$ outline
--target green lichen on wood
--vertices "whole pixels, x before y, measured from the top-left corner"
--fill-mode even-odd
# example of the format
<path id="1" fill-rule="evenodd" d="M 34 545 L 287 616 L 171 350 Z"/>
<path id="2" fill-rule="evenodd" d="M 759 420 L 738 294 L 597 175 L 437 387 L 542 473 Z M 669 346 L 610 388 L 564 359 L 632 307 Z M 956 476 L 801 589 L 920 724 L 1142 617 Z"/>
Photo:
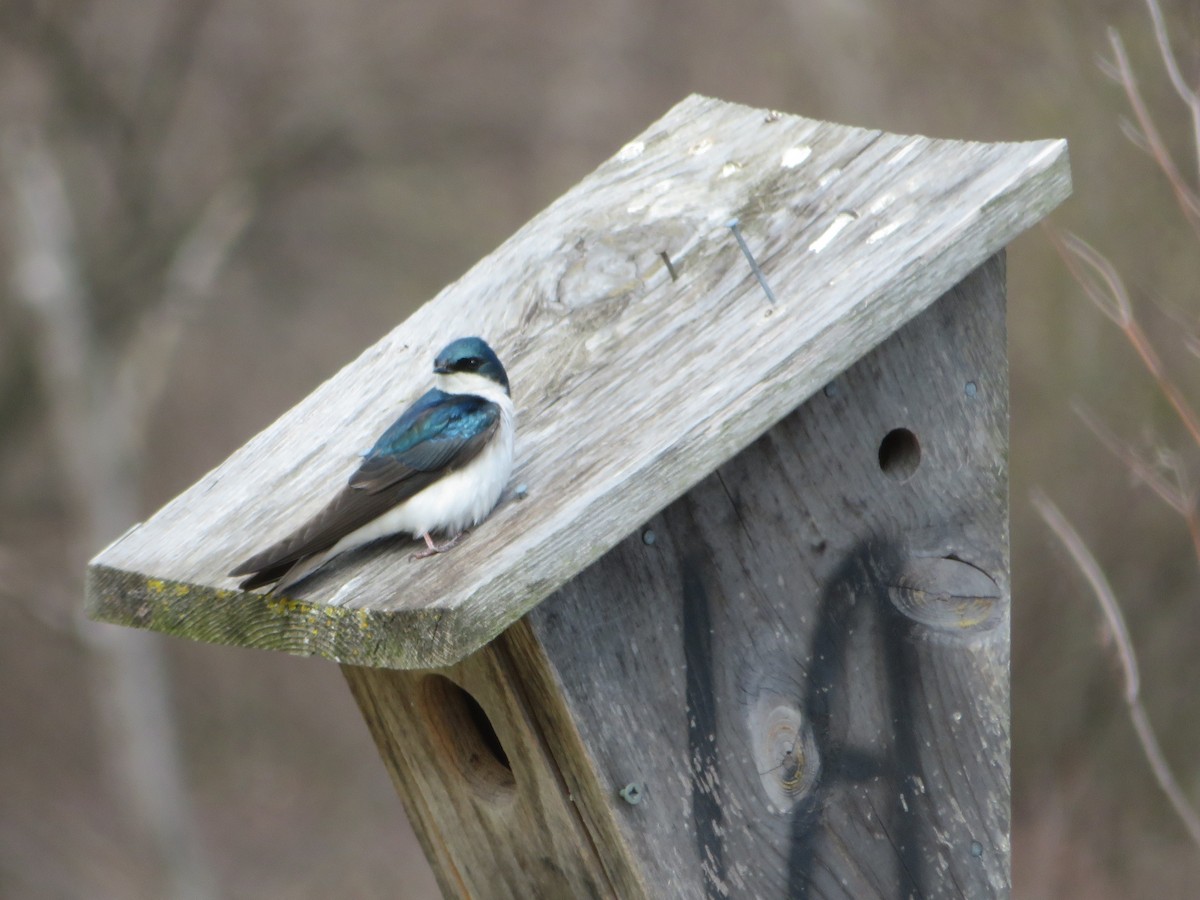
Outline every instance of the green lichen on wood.
<path id="1" fill-rule="evenodd" d="M 386 612 L 338 606 L 295 598 L 216 588 L 131 573 L 98 564 L 88 568 L 87 613 L 93 619 L 207 642 L 281 651 L 295 655 L 324 657 L 340 663 L 391 668 L 409 667 L 428 658 L 430 635 L 436 632 L 445 615 L 443 610 L 429 608 Z"/>

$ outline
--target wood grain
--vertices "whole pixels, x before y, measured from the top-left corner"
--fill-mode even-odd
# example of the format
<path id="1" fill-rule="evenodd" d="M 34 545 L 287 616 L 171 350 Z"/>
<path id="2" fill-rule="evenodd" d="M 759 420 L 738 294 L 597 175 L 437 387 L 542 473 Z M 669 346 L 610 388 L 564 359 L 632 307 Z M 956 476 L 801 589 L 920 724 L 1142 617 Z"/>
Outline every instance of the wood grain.
<path id="1" fill-rule="evenodd" d="M 609 881 L 577 809 L 542 736 L 525 691 L 512 666 L 503 640 L 496 641 L 454 666 L 425 673 L 349 666 L 342 668 L 446 897 L 522 900 L 533 897 L 605 898 L 627 895 L 631 869 L 614 883 Z"/>
<path id="2" fill-rule="evenodd" d="M 1009 890 L 1009 586 L 1005 457 L 1007 412 L 1002 258 L 996 257 L 840 378 L 487 646 L 456 665 L 430 673 L 342 667 L 448 897 L 785 898 L 1005 897 Z M 911 436 L 915 457 L 898 478 L 880 451 L 898 431 Z M 477 699 L 481 710 L 471 714 L 457 685 Z"/>
<path id="3" fill-rule="evenodd" d="M 1009 584 L 1007 498 L 1007 407 L 1003 259 L 996 257 L 761 438 L 635 532 L 504 635 L 536 718 L 608 870 L 633 865 L 645 897 L 895 898 L 1006 897 L 1009 891 Z M 920 461 L 905 481 L 882 471 L 878 448 L 894 429 L 907 429 L 920 443 Z M 642 784 L 643 800 L 632 806 L 617 796 L 622 784 Z"/>
<path id="4" fill-rule="evenodd" d="M 1070 191 L 1065 142 L 980 144 L 884 134 L 693 97 L 682 102 L 438 296 L 174 501 L 98 555 L 89 566 L 86 605 L 94 618 L 205 640 L 318 655 L 359 665 L 424 668 L 446 665 L 482 646 L 627 536 L 638 524 L 700 482 L 1061 201 Z M 517 467 L 506 500 L 460 548 L 442 557 L 412 562 L 406 541 L 385 542 L 340 559 L 286 600 L 239 592 L 224 574 L 246 554 L 277 539 L 327 501 L 348 476 L 360 451 L 430 384 L 431 356 L 448 340 L 466 333 L 483 335 L 509 367 L 518 411 Z M 778 302 L 768 301 L 726 224 L 735 217 Z M 525 499 L 513 500 L 512 486 L 526 485 Z M 674 281 L 661 255 L 666 252 L 679 279 Z"/>

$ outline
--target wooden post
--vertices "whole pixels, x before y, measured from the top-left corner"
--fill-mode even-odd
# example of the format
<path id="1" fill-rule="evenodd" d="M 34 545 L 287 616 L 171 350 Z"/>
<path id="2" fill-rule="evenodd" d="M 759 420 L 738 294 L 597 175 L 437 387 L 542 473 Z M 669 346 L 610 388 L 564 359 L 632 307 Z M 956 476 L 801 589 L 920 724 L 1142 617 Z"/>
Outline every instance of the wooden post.
<path id="1" fill-rule="evenodd" d="M 100 554 L 89 567 L 88 609 L 96 618 L 207 640 L 334 658 L 339 661 L 448 897 L 1003 896 L 1008 886 L 1008 622 L 1003 247 L 1070 192 L 1064 142 L 988 145 L 893 136 L 690 97 L 397 329 L 178 499 Z M 416 564 L 395 540 L 340 559 L 286 599 L 239 592 L 223 574 L 250 548 L 269 542 L 323 503 L 353 467 L 353 455 L 426 386 L 432 349 L 463 332 L 483 333 L 509 364 L 519 416 L 518 463 L 508 498 L 460 549 Z"/>

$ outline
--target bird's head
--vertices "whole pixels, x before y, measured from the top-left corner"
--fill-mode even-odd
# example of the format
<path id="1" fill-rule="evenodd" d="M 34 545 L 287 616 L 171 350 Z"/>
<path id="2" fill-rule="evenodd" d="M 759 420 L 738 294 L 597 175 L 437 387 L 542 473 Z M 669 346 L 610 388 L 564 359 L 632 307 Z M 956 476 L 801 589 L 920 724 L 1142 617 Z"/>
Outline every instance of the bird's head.
<path id="1" fill-rule="evenodd" d="M 439 388 L 449 393 L 464 393 L 485 395 L 499 386 L 508 396 L 509 384 L 506 370 L 490 346 L 479 337 L 466 337 L 457 339 L 445 347 L 436 357 L 433 368 L 437 378 Z"/>

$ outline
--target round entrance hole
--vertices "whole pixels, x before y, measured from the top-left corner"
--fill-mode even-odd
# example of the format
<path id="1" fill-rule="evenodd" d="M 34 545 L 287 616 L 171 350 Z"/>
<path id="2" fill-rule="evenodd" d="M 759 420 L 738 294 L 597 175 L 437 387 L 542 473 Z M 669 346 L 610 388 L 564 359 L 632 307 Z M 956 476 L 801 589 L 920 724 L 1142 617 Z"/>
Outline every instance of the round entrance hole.
<path id="1" fill-rule="evenodd" d="M 921 451 L 919 441 L 913 432 L 905 428 L 897 428 L 887 433 L 879 446 L 878 457 L 880 468 L 884 473 L 901 482 L 906 481 L 914 474 L 920 463 Z"/>
<path id="2" fill-rule="evenodd" d="M 424 679 L 422 692 L 426 715 L 445 753 L 453 762 L 464 778 L 479 794 L 493 798 L 511 795 L 516 785 L 509 758 L 494 727 L 483 708 L 470 693 L 448 678 L 440 675 L 429 675 Z"/>

